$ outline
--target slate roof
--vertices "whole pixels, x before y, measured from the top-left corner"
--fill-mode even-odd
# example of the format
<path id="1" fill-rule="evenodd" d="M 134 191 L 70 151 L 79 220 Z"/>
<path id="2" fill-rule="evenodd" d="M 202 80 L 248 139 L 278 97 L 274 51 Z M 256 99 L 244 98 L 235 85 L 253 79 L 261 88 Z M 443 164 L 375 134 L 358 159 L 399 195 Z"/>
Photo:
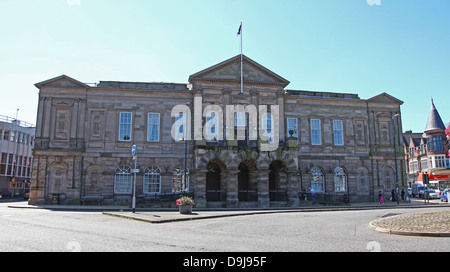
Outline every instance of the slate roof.
<path id="1" fill-rule="evenodd" d="M 403 134 L 403 142 L 406 147 L 412 147 L 413 143 L 414 145 L 415 146 L 420 146 L 421 144 L 422 134 L 424 133 L 418 133 L 406 132 L 404 133 Z"/>
<path id="2" fill-rule="evenodd" d="M 425 130 L 425 132 L 428 131 L 434 130 L 441 129 L 445 130 L 446 128 L 434 104 L 433 99 L 427 123 Z"/>

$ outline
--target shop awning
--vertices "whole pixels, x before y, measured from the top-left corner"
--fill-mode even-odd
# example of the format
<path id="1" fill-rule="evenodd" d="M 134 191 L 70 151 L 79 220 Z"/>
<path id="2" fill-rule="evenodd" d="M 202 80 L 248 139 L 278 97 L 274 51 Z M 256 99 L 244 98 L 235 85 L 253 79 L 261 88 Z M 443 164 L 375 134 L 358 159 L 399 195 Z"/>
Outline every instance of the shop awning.
<path id="1" fill-rule="evenodd" d="M 430 181 L 446 180 L 450 179 L 450 174 L 437 174 L 429 173 L 429 181 L 432 182 Z M 417 181 L 422 181 L 423 183 L 423 173 L 420 173 L 418 177 Z"/>

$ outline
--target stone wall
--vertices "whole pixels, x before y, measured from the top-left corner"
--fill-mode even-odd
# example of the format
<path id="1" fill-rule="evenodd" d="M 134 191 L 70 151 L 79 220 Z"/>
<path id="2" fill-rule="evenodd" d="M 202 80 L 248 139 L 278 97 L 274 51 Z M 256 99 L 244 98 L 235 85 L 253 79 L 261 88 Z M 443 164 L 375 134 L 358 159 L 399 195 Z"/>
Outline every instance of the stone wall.
<path id="1" fill-rule="evenodd" d="M 137 195 L 143 195 L 143 181 L 146 169 L 153 166 L 158 168 L 161 184 L 160 193 L 173 193 L 175 171 L 183 172 L 185 161 L 185 141 L 174 141 L 171 131 L 175 120 L 171 110 L 178 105 L 190 111 L 191 128 L 187 148 L 187 167 L 189 171 L 190 191 L 195 193 L 197 207 L 248 207 L 299 206 L 298 192 L 311 190 L 312 169 L 319 169 L 323 175 L 323 193 L 347 194 L 351 201 L 366 201 L 376 199 L 378 190 L 389 191 L 393 188 L 395 179 L 393 148 L 392 116 L 399 113 L 402 102 L 384 93 L 366 100 L 359 99 L 358 95 L 318 92 L 284 90 L 289 82 L 244 56 L 244 86 L 241 93 L 239 78 L 239 58 L 235 57 L 191 76 L 188 84 L 121 82 L 106 81 L 94 86 L 89 86 L 64 75 L 35 85 L 40 89 L 30 202 L 36 204 L 53 202 L 53 195 L 58 195 L 61 203 L 75 204 L 84 196 L 101 196 L 111 204 L 125 203 L 131 200 L 131 194 L 118 194 L 115 189 L 116 172 L 122 167 L 134 168 L 134 161 L 131 155 L 132 144 L 137 146 L 137 168 L 141 170 L 137 177 Z M 208 142 L 203 138 L 194 140 L 196 125 L 205 126 L 204 108 L 212 105 L 222 109 L 222 127 L 217 128 L 226 136 L 227 129 L 233 130 L 234 116 L 227 116 L 227 105 L 252 106 L 259 111 L 262 105 L 279 107 L 278 148 L 270 151 L 261 151 L 262 138 L 249 140 L 243 145 L 236 139 L 225 138 L 214 142 Z M 220 200 L 208 201 L 207 182 L 208 166 L 213 162 L 220 171 Z M 148 113 L 160 113 L 160 128 L 159 141 L 153 142 L 148 140 Z M 132 117 L 130 140 L 119 139 L 119 121 L 121 112 L 130 112 Z M 311 119 L 320 120 L 320 145 L 313 145 L 311 139 Z M 334 124 L 335 120 L 342 122 L 343 144 L 336 144 Z M 287 118 L 295 118 L 297 122 L 298 137 L 289 136 Z M 338 168 L 345 173 L 345 189 L 337 189 L 335 174 Z M 395 125 L 399 136 L 401 131 L 401 119 Z M 195 109 L 197 101 L 201 103 L 199 116 Z M 407 185 L 399 175 L 400 187 Z M 403 165 L 402 156 L 398 156 L 398 165 Z M 248 125 L 260 126 L 259 121 Z M 401 137 L 396 137 L 397 145 Z"/>

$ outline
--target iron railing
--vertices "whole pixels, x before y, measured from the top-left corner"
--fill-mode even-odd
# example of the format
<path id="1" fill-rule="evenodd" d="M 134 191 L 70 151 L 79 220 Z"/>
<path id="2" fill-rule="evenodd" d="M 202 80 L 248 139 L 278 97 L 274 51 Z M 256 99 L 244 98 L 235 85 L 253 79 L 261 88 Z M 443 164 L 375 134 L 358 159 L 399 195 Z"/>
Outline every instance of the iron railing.
<path id="1" fill-rule="evenodd" d="M 313 193 L 307 192 L 299 192 L 299 196 L 300 202 L 310 202 L 324 204 L 342 204 L 349 203 L 349 199 L 347 194 L 343 193 L 328 193 L 320 192 L 312 194 Z"/>

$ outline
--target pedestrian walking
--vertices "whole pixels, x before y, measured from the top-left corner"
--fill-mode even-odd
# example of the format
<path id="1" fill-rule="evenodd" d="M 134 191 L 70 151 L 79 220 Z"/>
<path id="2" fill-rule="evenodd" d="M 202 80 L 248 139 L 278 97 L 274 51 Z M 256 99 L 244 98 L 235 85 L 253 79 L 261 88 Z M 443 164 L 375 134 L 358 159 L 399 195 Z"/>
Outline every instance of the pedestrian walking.
<path id="1" fill-rule="evenodd" d="M 316 200 L 315 199 L 315 192 L 313 188 L 311 188 L 311 195 L 312 201 L 314 204 Z"/>
<path id="2" fill-rule="evenodd" d="M 402 203 L 405 203 L 405 193 L 404 189 L 402 189 L 401 194 L 401 199 Z"/>
<path id="3" fill-rule="evenodd" d="M 379 191 L 378 195 L 379 201 L 380 206 L 382 203 L 383 205 L 383 193 L 382 195 L 381 191 Z"/>

